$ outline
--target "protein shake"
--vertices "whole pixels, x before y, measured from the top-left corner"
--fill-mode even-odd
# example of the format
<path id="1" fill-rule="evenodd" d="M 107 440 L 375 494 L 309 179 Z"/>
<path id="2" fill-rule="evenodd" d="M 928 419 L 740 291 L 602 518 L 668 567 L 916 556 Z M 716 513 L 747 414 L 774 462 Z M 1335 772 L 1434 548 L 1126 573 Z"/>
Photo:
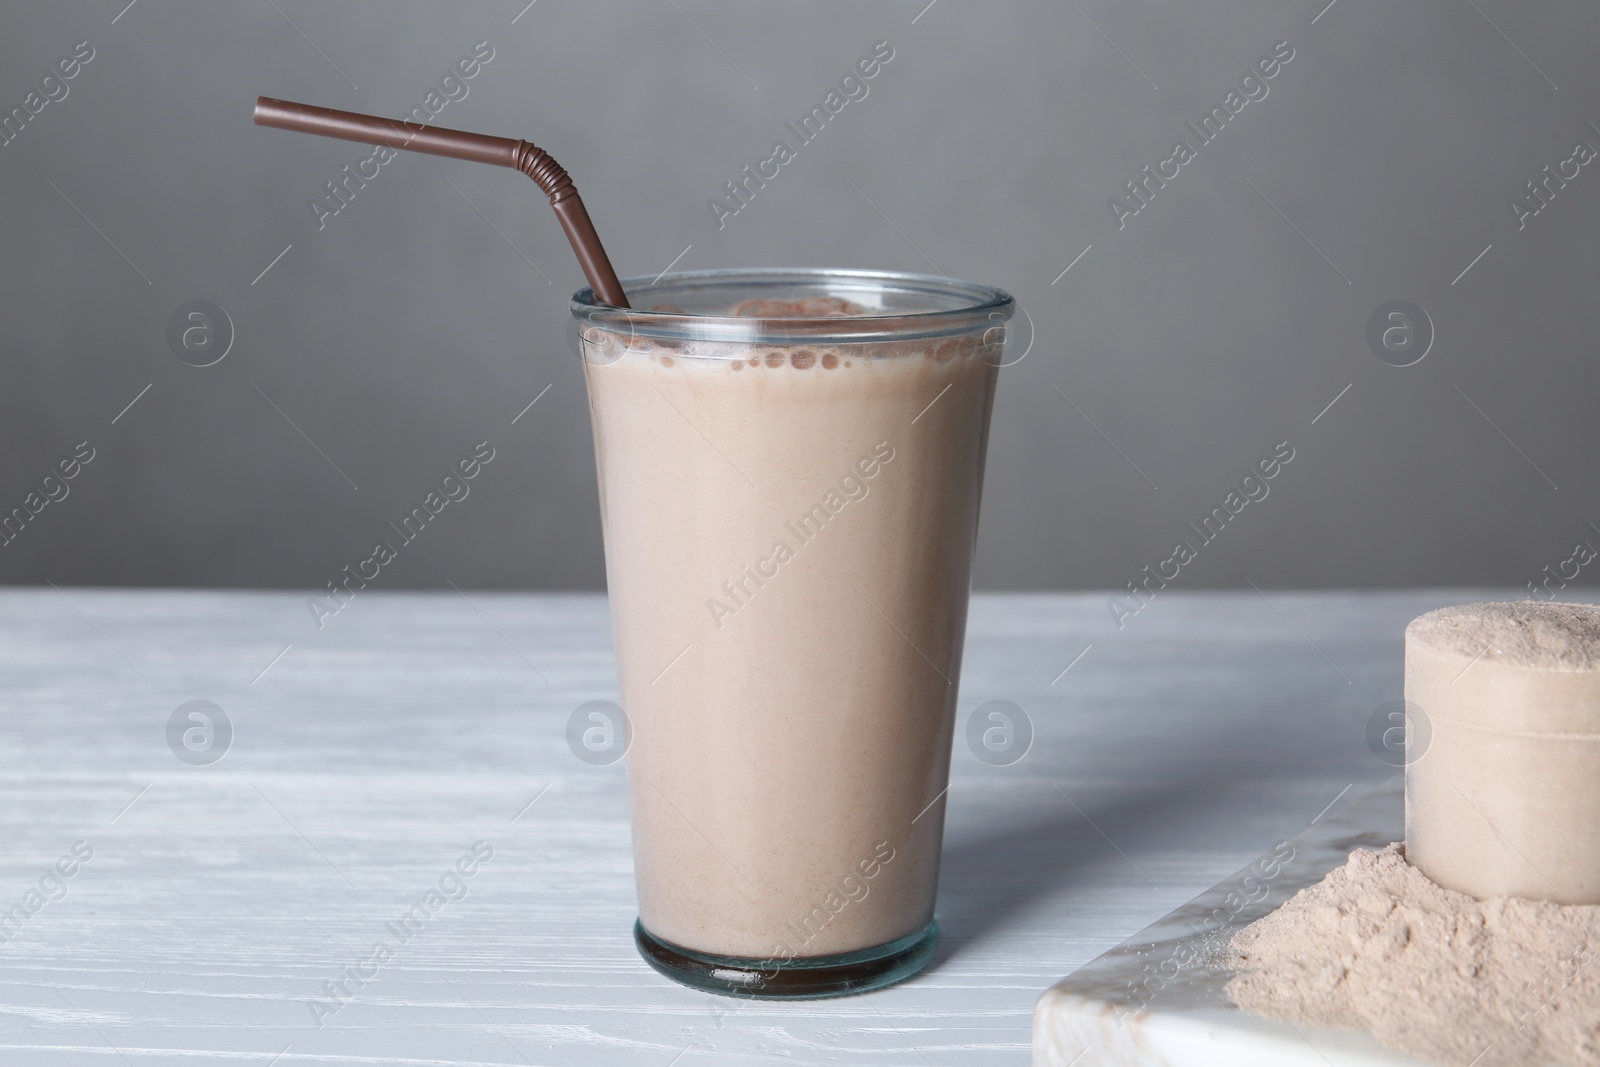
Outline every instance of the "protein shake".
<path id="1" fill-rule="evenodd" d="M 756 996 L 827 996 L 872 989 L 914 974 L 931 959 L 938 932 L 932 919 L 950 746 L 988 423 L 1011 297 L 996 289 L 943 279 L 856 271 L 766 271 L 689 274 L 622 285 L 569 175 L 547 152 L 530 142 L 260 97 L 253 113 L 257 124 L 519 170 L 546 194 L 590 286 L 574 297 L 595 433 L 622 698 L 635 723 L 630 777 L 640 910 L 635 943 L 654 968 L 691 986 Z M 651 297 L 651 311 L 632 311 L 627 287 Z"/>
<path id="2" fill-rule="evenodd" d="M 634 728 L 629 764 L 642 946 L 745 961 L 750 974 L 733 978 L 724 958 L 720 985 L 769 995 L 822 995 L 861 988 L 861 973 L 834 989 L 822 972 L 883 948 L 916 971 L 930 958 L 943 809 L 989 418 L 1009 297 L 990 289 L 895 275 L 758 273 L 686 276 L 656 286 L 659 312 L 581 309 L 622 701 Z M 721 315 L 677 314 L 708 306 Z"/>

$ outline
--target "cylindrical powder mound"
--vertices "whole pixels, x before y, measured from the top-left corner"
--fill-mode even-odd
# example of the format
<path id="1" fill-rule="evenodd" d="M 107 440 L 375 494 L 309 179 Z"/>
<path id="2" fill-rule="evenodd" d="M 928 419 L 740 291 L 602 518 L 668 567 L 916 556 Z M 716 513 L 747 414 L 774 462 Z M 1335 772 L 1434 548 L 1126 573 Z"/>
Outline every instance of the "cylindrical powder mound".
<path id="1" fill-rule="evenodd" d="M 1600 608 L 1588 605 L 1526 601 L 1461 605 L 1432 611 L 1412 621 L 1405 633 L 1405 695 L 1407 703 L 1406 849 L 1409 860 L 1437 884 L 1482 899 L 1511 896 L 1573 904 L 1600 904 Z"/>

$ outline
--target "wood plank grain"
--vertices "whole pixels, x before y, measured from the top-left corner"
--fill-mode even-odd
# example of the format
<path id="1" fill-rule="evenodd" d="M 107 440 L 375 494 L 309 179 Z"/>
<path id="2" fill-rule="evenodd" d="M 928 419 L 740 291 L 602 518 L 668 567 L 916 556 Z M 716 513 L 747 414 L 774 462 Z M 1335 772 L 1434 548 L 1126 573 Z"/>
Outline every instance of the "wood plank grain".
<path id="1" fill-rule="evenodd" d="M 1011 768 L 981 764 L 957 737 L 939 910 L 944 939 L 934 968 L 898 988 L 842 1000 L 776 1005 L 720 999 L 666 982 L 642 965 L 630 942 L 634 905 L 623 765 L 587 767 L 565 749 L 565 719 L 583 700 L 616 697 L 606 605 L 600 596 L 366 593 L 318 631 L 300 596 L 278 593 L 15 589 L 0 592 L 0 912 L 25 902 L 50 865 L 81 839 L 95 855 L 0 946 L 0 1064 L 389 1064 L 1016 1064 L 1027 1060 L 1032 1003 L 1053 982 L 1307 823 L 1347 781 L 1389 773 L 1363 746 L 1366 714 L 1399 691 L 1400 625 L 1416 613 L 1463 596 L 1407 594 L 1186 594 L 1169 592 L 1120 632 L 1098 596 L 979 596 L 973 604 L 960 714 L 998 697 L 1019 703 L 1035 722 L 1035 747 Z M 234 723 L 232 750 L 210 767 L 180 763 L 164 739 L 169 714 L 191 699 L 214 700 Z M 479 840 L 494 856 L 403 943 L 391 928 Z M 337 1003 L 325 988 L 387 941 L 393 958 Z"/>

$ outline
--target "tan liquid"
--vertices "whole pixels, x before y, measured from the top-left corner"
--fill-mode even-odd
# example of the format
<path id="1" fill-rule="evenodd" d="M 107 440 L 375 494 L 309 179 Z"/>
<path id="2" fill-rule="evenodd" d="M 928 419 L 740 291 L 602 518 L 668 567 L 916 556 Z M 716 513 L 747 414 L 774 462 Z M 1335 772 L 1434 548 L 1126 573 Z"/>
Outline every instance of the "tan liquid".
<path id="1" fill-rule="evenodd" d="M 966 341 L 900 345 L 887 358 L 864 358 L 865 345 L 844 349 L 748 349 L 737 362 L 633 348 L 610 363 L 585 362 L 599 467 L 608 579 L 623 703 L 635 730 L 629 760 L 636 872 L 642 924 L 665 942 L 705 952 L 762 959 L 817 956 L 868 948 L 920 931 L 932 918 L 970 572 L 997 358 Z"/>

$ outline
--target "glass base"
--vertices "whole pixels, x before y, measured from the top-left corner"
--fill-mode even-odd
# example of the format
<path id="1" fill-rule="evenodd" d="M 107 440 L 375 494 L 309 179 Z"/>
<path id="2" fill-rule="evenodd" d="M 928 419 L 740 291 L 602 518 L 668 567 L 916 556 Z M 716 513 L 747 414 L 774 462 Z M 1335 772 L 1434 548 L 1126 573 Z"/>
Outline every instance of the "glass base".
<path id="1" fill-rule="evenodd" d="M 932 961 L 939 938 L 937 922 L 931 922 L 921 930 L 886 944 L 847 953 L 785 960 L 736 957 L 699 952 L 661 941 L 636 922 L 634 929 L 635 943 L 642 957 L 656 971 L 680 983 L 709 992 L 753 999 L 800 999 L 845 996 L 879 989 L 901 981 L 921 971 Z"/>

